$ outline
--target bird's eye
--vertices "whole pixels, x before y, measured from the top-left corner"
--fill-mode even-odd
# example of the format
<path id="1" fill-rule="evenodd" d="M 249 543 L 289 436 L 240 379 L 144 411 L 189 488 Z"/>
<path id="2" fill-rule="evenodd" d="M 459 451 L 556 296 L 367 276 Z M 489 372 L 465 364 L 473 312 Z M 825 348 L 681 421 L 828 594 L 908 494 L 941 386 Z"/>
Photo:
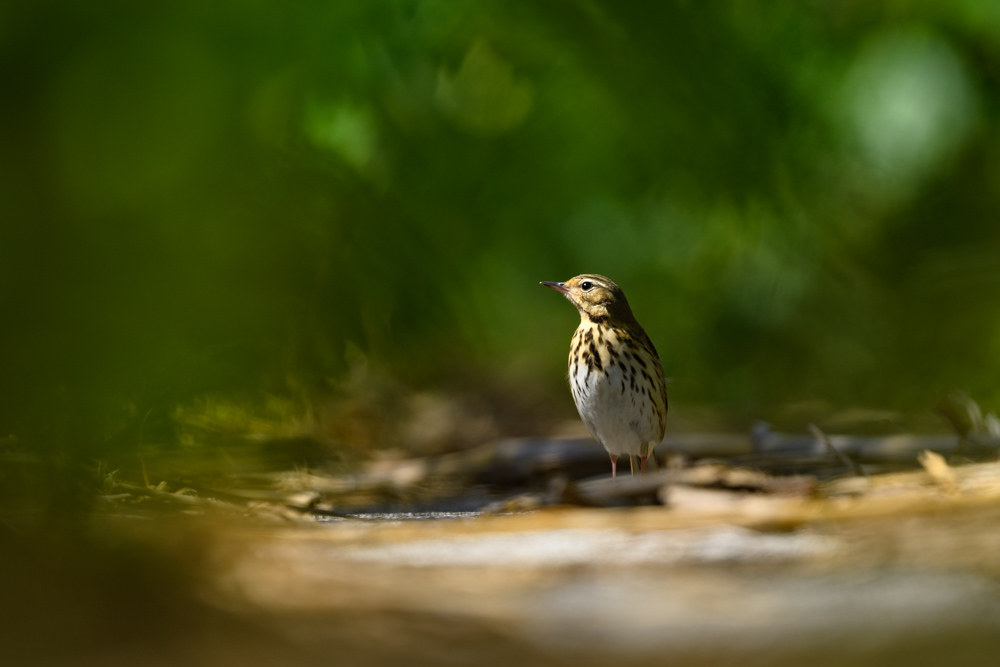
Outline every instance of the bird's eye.
<path id="1" fill-rule="evenodd" d="M 584 281 L 581 285 L 581 289 L 584 291 L 588 291 L 592 289 L 593 287 L 593 283 L 589 281 Z"/>

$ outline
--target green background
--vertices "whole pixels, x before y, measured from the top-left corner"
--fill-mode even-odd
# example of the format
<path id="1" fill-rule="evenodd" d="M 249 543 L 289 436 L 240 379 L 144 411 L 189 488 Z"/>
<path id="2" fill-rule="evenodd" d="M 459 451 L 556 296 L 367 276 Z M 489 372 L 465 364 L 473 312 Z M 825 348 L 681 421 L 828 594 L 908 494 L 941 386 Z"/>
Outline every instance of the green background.
<path id="1" fill-rule="evenodd" d="M 409 390 L 459 395 L 502 413 L 500 433 L 522 433 L 575 415 L 565 383 L 565 355 L 577 314 L 537 282 L 599 272 L 621 284 L 663 359 L 678 420 L 687 406 L 708 406 L 739 426 L 795 403 L 929 412 L 943 395 L 960 388 L 991 408 L 1000 400 L 1000 5 L 993 2 L 701 2 L 414 0 L 367 2 L 59 3 L 8 1 L 0 9 L 0 370 L 0 436 L 5 449 L 53 453 L 74 460 L 111 457 L 147 437 L 169 442 L 180 407 L 208 400 L 259 407 L 268 396 L 314 406 L 360 389 L 343 381 L 359 363 Z M 391 422 L 397 416 L 389 404 L 365 414 Z"/>

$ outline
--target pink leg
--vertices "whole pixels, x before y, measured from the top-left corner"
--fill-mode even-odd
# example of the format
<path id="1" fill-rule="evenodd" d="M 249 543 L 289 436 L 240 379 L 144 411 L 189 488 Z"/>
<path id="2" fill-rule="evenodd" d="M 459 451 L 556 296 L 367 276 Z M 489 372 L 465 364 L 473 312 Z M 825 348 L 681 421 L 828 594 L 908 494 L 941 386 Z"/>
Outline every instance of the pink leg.
<path id="1" fill-rule="evenodd" d="M 612 475 L 613 479 L 616 478 L 616 467 L 618 456 L 609 454 L 611 460 L 612 468 Z"/>
<path id="2" fill-rule="evenodd" d="M 647 456 L 641 456 L 640 459 L 641 463 L 640 470 L 640 474 L 643 475 L 645 471 L 646 468 Z"/>

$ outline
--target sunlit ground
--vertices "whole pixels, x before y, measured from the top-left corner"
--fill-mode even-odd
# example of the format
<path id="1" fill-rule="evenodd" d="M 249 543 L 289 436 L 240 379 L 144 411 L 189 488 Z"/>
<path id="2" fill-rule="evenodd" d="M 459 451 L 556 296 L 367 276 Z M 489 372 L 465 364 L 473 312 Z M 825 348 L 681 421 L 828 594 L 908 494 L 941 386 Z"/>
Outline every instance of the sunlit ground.
<path id="1" fill-rule="evenodd" d="M 149 443 L 130 471 L 95 468 L 92 483 L 98 484 L 90 509 L 68 508 L 44 520 L 42 496 L 22 495 L 4 515 L 5 651 L 16 664 L 288 664 L 435 664 L 473 661 L 486 664 L 661 664 L 665 657 L 705 664 L 883 664 L 991 663 L 1000 619 L 1000 537 L 1000 467 L 988 449 L 997 443 L 993 433 L 970 434 L 961 454 L 959 437 L 945 434 L 873 436 L 762 433 L 686 432 L 667 435 L 676 457 L 644 476 L 610 479 L 601 445 L 573 435 L 511 439 L 436 454 L 379 456 L 349 467 L 339 457 L 282 469 L 268 452 L 296 428 L 301 442 L 309 428 L 224 412 L 201 405 L 186 417 L 207 438 L 209 412 L 231 428 L 212 465 L 179 449 L 169 456 Z M 45 480 L 39 461 L 4 460 L 6 479 L 27 489 Z"/>

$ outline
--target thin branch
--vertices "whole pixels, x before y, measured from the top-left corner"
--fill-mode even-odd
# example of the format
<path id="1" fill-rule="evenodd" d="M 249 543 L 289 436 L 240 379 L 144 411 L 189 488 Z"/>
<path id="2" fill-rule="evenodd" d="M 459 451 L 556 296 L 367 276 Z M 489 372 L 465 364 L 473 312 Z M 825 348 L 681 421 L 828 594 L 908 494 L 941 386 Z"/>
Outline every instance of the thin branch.
<path id="1" fill-rule="evenodd" d="M 814 436 L 822 442 L 830 452 L 831 452 L 845 464 L 849 466 L 857 476 L 868 476 L 859 463 L 839 450 L 832 442 L 830 438 L 815 424 L 810 424 L 809 427 Z"/>

